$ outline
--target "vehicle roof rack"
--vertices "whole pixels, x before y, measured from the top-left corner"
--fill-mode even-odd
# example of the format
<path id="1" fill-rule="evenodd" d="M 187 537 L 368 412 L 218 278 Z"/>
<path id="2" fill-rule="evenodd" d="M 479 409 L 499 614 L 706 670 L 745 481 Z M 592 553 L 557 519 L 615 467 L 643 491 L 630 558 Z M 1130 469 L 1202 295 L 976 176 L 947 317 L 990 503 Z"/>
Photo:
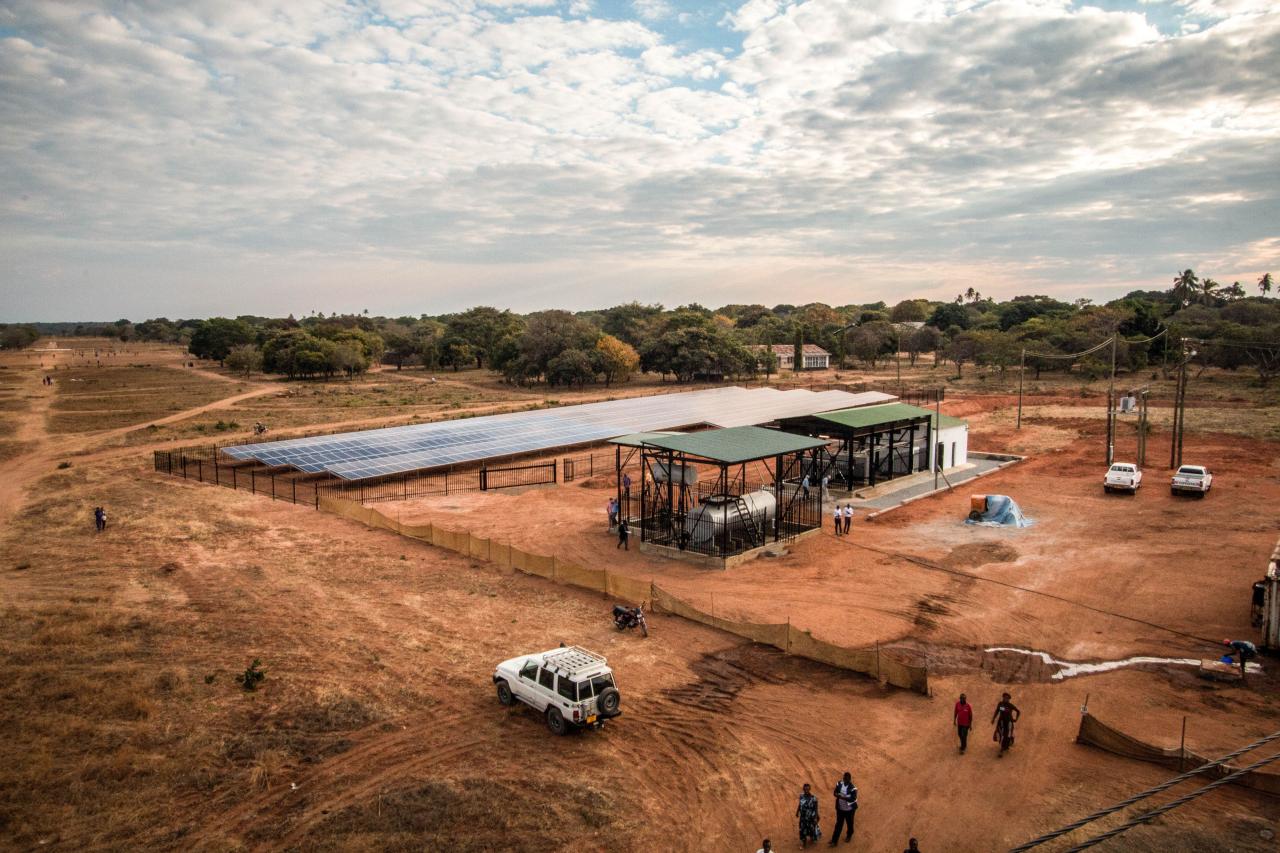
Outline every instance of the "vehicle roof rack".
<path id="1" fill-rule="evenodd" d="M 605 657 L 576 646 L 572 646 L 556 650 L 544 656 L 544 666 L 562 671 L 568 675 L 572 676 L 590 669 L 595 669 L 605 665 L 606 661 Z"/>

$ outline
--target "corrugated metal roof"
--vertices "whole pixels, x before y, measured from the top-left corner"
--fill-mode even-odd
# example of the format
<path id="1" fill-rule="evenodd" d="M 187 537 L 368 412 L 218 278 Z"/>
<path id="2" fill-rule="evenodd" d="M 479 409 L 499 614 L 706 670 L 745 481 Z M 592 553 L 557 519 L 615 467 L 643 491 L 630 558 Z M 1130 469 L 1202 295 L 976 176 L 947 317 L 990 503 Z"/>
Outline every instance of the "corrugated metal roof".
<path id="1" fill-rule="evenodd" d="M 938 424 L 938 416 L 930 410 L 903 403 L 889 403 L 821 413 L 814 416 L 819 419 L 828 421 L 848 428 L 859 429 L 915 419 L 929 417 L 935 429 L 964 425 L 965 421 L 945 415 L 941 415 L 940 428 Z"/>
<path id="2" fill-rule="evenodd" d="M 657 436 L 645 444 L 728 464 L 733 464 L 772 457 L 827 445 L 825 440 L 812 438 L 753 426 L 744 426 L 732 428 L 666 436 Z"/>

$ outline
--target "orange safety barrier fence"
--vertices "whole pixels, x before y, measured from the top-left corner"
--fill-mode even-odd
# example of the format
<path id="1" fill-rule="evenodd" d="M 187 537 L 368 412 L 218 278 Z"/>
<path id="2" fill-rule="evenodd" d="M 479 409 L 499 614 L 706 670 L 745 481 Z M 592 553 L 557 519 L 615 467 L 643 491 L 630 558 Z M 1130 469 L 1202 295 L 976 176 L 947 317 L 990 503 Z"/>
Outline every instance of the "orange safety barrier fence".
<path id="1" fill-rule="evenodd" d="M 634 602 L 649 601 L 651 608 L 722 630 L 751 641 L 772 646 L 789 654 L 874 677 L 891 685 L 929 695 L 927 668 L 896 661 L 877 649 L 849 649 L 814 638 L 811 632 L 796 628 L 789 623 L 754 623 L 713 616 L 650 582 L 606 570 L 589 568 L 554 557 L 527 552 L 513 545 L 475 536 L 468 531 L 452 531 L 430 524 L 403 524 L 374 509 L 349 500 L 325 496 L 319 499 L 319 508 L 375 528 L 387 529 L 477 559 L 483 559 L 514 570 Z"/>

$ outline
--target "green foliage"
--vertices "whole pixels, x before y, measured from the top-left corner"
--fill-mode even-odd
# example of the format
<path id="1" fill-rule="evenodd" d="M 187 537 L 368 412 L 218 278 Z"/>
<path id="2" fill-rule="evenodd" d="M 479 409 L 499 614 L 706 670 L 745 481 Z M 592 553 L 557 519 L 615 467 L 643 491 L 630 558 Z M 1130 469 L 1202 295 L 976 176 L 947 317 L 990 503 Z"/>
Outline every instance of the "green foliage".
<path id="1" fill-rule="evenodd" d="M 28 324 L 0 324 L 0 349 L 23 349 L 32 345 L 39 339 L 40 333 L 34 325 Z"/>
<path id="2" fill-rule="evenodd" d="M 255 658 L 242 675 L 237 675 L 235 680 L 247 691 L 252 691 L 256 690 L 258 686 L 266 677 L 266 673 L 259 668 L 261 664 L 260 659 Z M 210 683 L 207 679 L 206 683 Z"/>
<path id="3" fill-rule="evenodd" d="M 188 348 L 189 352 L 198 357 L 223 362 L 234 346 L 255 343 L 256 333 L 253 327 L 243 320 L 216 317 L 199 323 L 193 332 Z"/>

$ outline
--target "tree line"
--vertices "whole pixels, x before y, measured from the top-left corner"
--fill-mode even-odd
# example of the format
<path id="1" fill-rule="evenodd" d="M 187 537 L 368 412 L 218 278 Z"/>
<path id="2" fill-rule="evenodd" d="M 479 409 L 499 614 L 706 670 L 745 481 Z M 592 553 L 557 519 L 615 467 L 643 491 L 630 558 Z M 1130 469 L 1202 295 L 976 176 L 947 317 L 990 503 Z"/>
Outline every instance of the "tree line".
<path id="1" fill-rule="evenodd" d="M 0 338 L 22 346 L 33 330 L 65 334 L 108 334 L 119 339 L 183 343 L 195 357 L 215 360 L 244 373 L 260 371 L 296 378 L 354 376 L 379 363 L 400 368 L 417 364 L 431 370 L 489 368 L 511 383 L 577 387 L 626 381 L 639 370 L 685 382 L 701 378 L 741 378 L 777 370 L 778 361 L 769 344 L 818 345 L 830 353 L 835 367 L 859 364 L 872 368 L 901 352 L 914 367 L 922 356 L 953 366 L 958 377 L 967 364 L 1003 372 L 1025 360 L 1035 373 L 1073 369 L 1093 377 L 1110 370 L 1110 350 L 1075 361 L 1051 357 L 1086 350 L 1115 334 L 1118 369 L 1131 372 L 1177 358 L 1182 337 L 1211 342 L 1199 347 L 1200 363 L 1228 368 L 1255 367 L 1263 380 L 1272 376 L 1280 356 L 1280 300 L 1272 298 L 1272 275 L 1261 276 L 1253 297 L 1237 282 L 1227 288 L 1188 269 L 1176 275 L 1167 290 L 1137 290 L 1099 306 L 1084 298 L 1069 303 L 1045 295 L 1025 295 L 998 302 L 970 288 L 947 302 L 918 299 L 839 306 L 731 304 L 713 310 L 694 303 L 672 309 L 635 302 L 593 311 L 546 310 L 523 315 L 483 305 L 456 314 L 385 317 L 315 313 L 299 319 L 246 316 L 172 321 L 166 318 L 50 330 L 35 327 L 0 327 Z"/>

